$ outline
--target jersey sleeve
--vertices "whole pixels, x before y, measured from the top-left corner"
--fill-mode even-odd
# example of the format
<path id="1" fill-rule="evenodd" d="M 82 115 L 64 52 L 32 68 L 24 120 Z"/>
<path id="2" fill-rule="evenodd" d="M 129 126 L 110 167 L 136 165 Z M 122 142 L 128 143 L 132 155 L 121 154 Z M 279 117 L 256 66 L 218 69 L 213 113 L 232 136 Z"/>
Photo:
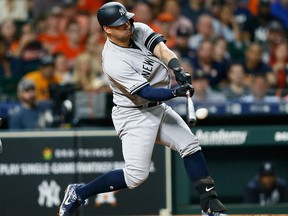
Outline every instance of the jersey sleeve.
<path id="1" fill-rule="evenodd" d="M 139 74 L 127 63 L 123 62 L 119 62 L 119 65 L 116 61 L 112 64 L 106 64 L 102 65 L 104 66 L 103 68 L 105 72 L 106 73 L 117 88 L 123 91 L 127 91 L 128 92 L 132 95 L 134 94 L 146 85 L 150 84 L 149 83 L 144 77 Z"/>
<path id="2" fill-rule="evenodd" d="M 166 41 L 161 34 L 155 32 L 147 25 L 143 23 L 137 23 L 136 21 L 135 26 L 135 33 L 144 43 L 144 44 L 149 51 L 153 53 L 154 49 L 158 43 L 162 42 L 166 42 Z"/>

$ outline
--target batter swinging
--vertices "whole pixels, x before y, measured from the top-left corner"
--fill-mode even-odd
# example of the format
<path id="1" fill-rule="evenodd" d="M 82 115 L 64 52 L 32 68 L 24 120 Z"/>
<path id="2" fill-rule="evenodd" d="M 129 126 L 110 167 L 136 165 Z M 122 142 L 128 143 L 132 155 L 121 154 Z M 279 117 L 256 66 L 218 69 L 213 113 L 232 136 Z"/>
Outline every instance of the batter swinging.
<path id="1" fill-rule="evenodd" d="M 110 86 L 113 91 L 113 101 L 115 105 L 112 111 L 112 117 L 115 128 L 122 142 L 123 155 L 125 162 L 125 169 L 110 171 L 87 184 L 72 184 L 67 187 L 62 204 L 59 209 L 59 216 L 72 216 L 78 207 L 84 204 L 86 199 L 97 194 L 127 188 L 132 189 L 138 186 L 148 178 L 151 159 L 154 143 L 164 145 L 178 152 L 183 159 L 186 170 L 200 196 L 200 203 L 202 210 L 202 215 L 226 215 L 226 210 L 224 206 L 219 200 L 212 179 L 209 175 L 206 163 L 201 151 L 199 142 L 182 118 L 167 105 L 162 102 L 175 97 L 185 97 L 188 90 L 192 96 L 195 91 L 191 85 L 190 76 L 184 73 L 179 61 L 176 56 L 165 44 L 162 35 L 156 33 L 144 23 L 134 23 L 132 18 L 135 14 L 127 12 L 126 8 L 120 3 L 112 2 L 103 5 L 97 13 L 98 21 L 107 35 L 107 39 L 103 51 L 103 69 L 110 81 Z M 169 89 L 170 79 L 168 73 L 168 68 L 172 69 L 179 84 L 177 89 Z"/>

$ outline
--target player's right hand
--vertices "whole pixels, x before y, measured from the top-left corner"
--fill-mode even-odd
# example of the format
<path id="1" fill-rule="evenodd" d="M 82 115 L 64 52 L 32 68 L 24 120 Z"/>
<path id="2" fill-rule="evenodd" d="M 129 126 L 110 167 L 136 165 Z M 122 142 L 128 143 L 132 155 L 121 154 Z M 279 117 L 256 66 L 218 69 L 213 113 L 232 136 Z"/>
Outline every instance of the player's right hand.
<path id="1" fill-rule="evenodd" d="M 191 84 L 191 75 L 189 73 L 185 72 L 184 71 L 182 67 L 178 67 L 180 68 L 175 68 L 173 71 L 175 75 L 175 78 L 177 82 L 180 86 L 186 84 L 186 83 Z"/>
<path id="2" fill-rule="evenodd" d="M 194 93 L 194 89 L 192 85 L 187 83 L 183 85 L 182 85 L 176 89 L 173 90 L 173 92 L 174 96 L 179 97 L 186 97 L 187 92 L 189 89 L 190 95 L 192 97 Z"/>

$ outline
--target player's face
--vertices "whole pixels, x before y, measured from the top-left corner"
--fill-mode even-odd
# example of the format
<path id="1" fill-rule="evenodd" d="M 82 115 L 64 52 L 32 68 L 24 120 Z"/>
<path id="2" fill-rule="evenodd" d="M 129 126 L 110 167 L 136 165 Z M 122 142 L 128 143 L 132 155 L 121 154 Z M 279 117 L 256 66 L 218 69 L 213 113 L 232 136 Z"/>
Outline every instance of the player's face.
<path id="1" fill-rule="evenodd" d="M 132 27 L 130 21 L 127 21 L 127 22 L 119 26 L 114 26 L 106 27 L 106 30 L 105 30 L 108 36 L 112 42 L 116 43 L 118 45 L 122 45 L 122 46 L 126 44 L 126 42 L 128 46 L 129 42 L 129 41 L 132 35 Z"/>

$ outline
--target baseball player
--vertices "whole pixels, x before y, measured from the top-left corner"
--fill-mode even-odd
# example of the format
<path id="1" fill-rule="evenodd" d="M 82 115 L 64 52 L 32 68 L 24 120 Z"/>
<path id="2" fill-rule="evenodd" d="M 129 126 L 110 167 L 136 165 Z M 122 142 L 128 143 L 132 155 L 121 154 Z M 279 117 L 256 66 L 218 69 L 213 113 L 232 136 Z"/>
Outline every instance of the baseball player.
<path id="1" fill-rule="evenodd" d="M 187 174 L 193 182 L 196 189 L 199 193 L 202 216 L 226 216 L 226 208 L 219 200 L 215 189 L 213 180 L 210 176 L 197 138 L 179 115 L 163 102 L 176 97 L 185 97 L 188 90 L 192 96 L 194 91 L 190 77 L 183 70 L 176 56 L 165 44 L 164 38 L 146 25 L 142 23 L 133 22 L 133 13 L 128 12 L 121 3 L 111 2 L 103 5 L 97 12 L 98 21 L 107 35 L 107 40 L 103 49 L 103 70 L 108 77 L 113 94 L 113 101 L 115 105 L 112 110 L 112 117 L 115 128 L 122 142 L 122 148 L 125 165 L 123 169 L 111 171 L 99 177 L 87 184 L 70 184 L 66 189 L 63 201 L 59 209 L 59 216 L 72 216 L 78 207 L 84 204 L 86 199 L 97 194 L 127 188 L 132 189 L 138 186 L 148 178 L 153 148 L 155 143 L 166 146 L 179 153 L 183 160 Z M 168 73 L 169 69 L 173 70 L 179 87 L 175 89 L 169 89 L 170 79 Z"/>

